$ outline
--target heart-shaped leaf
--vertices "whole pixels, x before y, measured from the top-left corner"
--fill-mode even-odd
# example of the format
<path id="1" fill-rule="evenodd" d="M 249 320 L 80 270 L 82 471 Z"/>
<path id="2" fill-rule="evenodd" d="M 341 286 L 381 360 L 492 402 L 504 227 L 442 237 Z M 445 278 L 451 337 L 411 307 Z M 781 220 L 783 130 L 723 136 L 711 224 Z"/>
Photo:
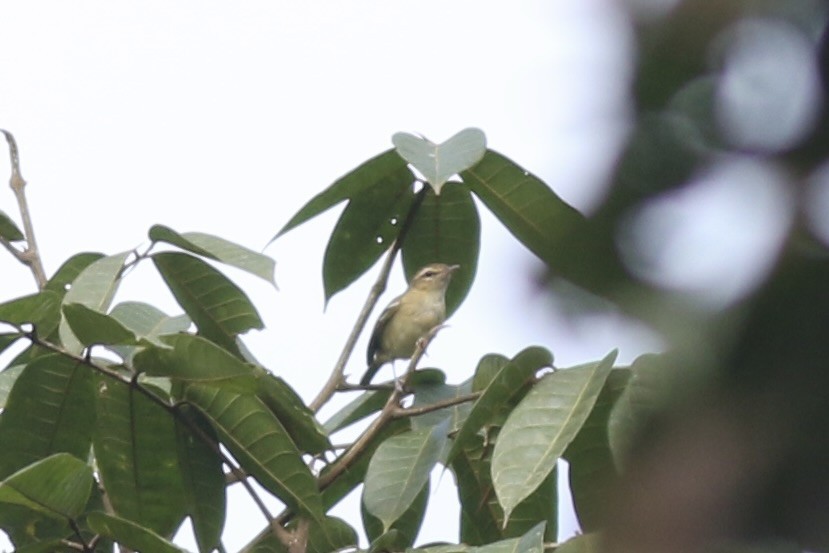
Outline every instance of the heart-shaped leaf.
<path id="1" fill-rule="evenodd" d="M 407 133 L 399 132 L 392 136 L 392 140 L 398 154 L 418 170 L 432 187 L 436 194 L 440 194 L 442 185 L 451 177 L 472 167 L 481 160 L 486 152 L 486 136 L 479 128 L 468 128 L 459 132 L 441 144 L 434 143 L 424 137 L 417 136 Z"/>

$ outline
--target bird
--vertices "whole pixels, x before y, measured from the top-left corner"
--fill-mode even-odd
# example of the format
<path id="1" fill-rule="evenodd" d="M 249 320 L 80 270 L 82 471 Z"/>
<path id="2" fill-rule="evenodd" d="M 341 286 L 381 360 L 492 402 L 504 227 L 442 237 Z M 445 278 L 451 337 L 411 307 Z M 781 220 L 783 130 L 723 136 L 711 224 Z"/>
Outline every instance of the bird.
<path id="1" fill-rule="evenodd" d="M 396 359 L 412 358 L 417 342 L 431 330 L 446 320 L 445 294 L 453 273 L 461 266 L 435 263 L 422 267 L 413 277 L 406 291 L 391 302 L 380 315 L 373 330 L 367 349 L 367 361 L 368 367 L 360 382 L 362 386 L 368 385 L 381 366 Z"/>

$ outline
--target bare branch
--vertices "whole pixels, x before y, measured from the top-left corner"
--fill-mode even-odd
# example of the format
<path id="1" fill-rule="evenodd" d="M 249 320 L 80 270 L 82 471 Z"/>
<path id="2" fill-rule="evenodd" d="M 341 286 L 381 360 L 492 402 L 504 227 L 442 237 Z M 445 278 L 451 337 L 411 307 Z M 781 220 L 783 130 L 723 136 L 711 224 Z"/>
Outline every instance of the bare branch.
<path id="1" fill-rule="evenodd" d="M 393 415 L 394 418 L 412 417 L 436 411 L 457 405 L 474 401 L 481 396 L 481 392 L 476 392 L 460 396 L 446 399 L 430 404 L 415 407 L 403 408 L 399 407 L 394 410 Z"/>
<path id="2" fill-rule="evenodd" d="M 27 246 L 25 250 L 18 255 L 13 253 L 17 259 L 29 267 L 35 279 L 39 289 L 44 289 L 47 280 L 37 245 L 30 213 L 24 190 L 26 183 L 20 172 L 19 155 L 16 142 L 12 134 L 4 129 L 0 129 L 8 141 L 11 165 L 10 185 L 15 195 L 21 215 L 23 230 Z"/>

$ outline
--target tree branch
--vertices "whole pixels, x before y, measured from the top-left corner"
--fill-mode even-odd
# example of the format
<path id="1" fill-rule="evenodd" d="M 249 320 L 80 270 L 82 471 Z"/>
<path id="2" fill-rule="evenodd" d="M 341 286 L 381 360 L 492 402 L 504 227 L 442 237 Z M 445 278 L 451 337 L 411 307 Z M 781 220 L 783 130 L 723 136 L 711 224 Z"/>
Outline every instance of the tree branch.
<path id="1" fill-rule="evenodd" d="M 430 404 L 415 407 L 403 408 L 398 406 L 391 415 L 395 418 L 413 417 L 461 404 L 474 401 L 481 396 L 481 391 L 460 396 L 446 399 Z"/>
<path id="2" fill-rule="evenodd" d="M 10 186 L 16 198 L 21 215 L 23 230 L 27 246 L 23 252 L 14 249 L 17 253 L 12 252 L 17 259 L 30 268 L 39 289 L 44 289 L 47 280 L 37 245 L 30 213 L 24 189 L 26 184 L 20 172 L 18 148 L 15 140 L 12 134 L 4 129 L 0 130 L 5 135 L 9 148 L 11 167 Z"/>
<path id="3" fill-rule="evenodd" d="M 308 406 L 314 412 L 318 412 L 323 405 L 328 402 L 344 381 L 344 369 L 365 326 L 367 321 L 379 298 L 385 290 L 390 272 L 396 255 L 401 248 L 406 235 L 414 219 L 415 214 L 425 198 L 427 187 L 423 186 L 415 198 L 400 228 L 399 234 L 392 244 L 384 261 L 379 275 L 371 289 L 364 305 L 337 361 L 327 381 L 313 401 Z"/>

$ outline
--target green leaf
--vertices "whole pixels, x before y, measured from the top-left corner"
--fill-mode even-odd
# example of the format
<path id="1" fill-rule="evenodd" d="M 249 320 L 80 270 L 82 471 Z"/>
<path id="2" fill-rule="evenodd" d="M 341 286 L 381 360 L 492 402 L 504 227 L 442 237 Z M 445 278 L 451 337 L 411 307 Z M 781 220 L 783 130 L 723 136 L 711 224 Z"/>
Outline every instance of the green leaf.
<path id="1" fill-rule="evenodd" d="M 67 453 L 58 453 L 34 463 L 22 469 L 0 482 L 0 502 L 22 505 L 54 518 L 62 518 L 73 519 L 82 513 L 89 497 L 93 481 L 92 471 L 84 462 Z"/>
<path id="2" fill-rule="evenodd" d="M 414 401 L 411 407 L 419 407 L 431 405 L 443 401 L 465 396 L 471 393 L 471 379 L 458 385 L 448 385 L 444 383 L 423 383 L 412 386 L 414 393 Z M 412 417 L 412 425 L 414 429 L 432 427 L 448 419 L 449 420 L 448 433 L 453 433 L 459 430 L 472 409 L 472 402 L 470 401 Z"/>
<path id="3" fill-rule="evenodd" d="M 152 260 L 178 302 L 199 329 L 199 333 L 233 353 L 239 353 L 235 340 L 237 335 L 252 329 L 263 329 L 263 323 L 256 309 L 242 290 L 209 264 L 191 255 L 173 252 L 154 254 Z"/>
<path id="4" fill-rule="evenodd" d="M 309 536 L 306 553 L 328 553 L 355 549 L 358 541 L 356 532 L 345 522 L 339 518 L 326 516 L 321 523 L 311 521 L 308 534 Z M 243 553 L 288 553 L 287 549 L 272 533 L 268 532 L 243 549 Z M 293 522 L 288 525 L 288 530 L 292 530 L 296 526 Z"/>
<path id="5" fill-rule="evenodd" d="M 479 361 L 474 374 L 472 386 L 473 391 L 481 391 L 486 389 L 492 382 L 504 367 L 509 363 L 509 359 L 505 356 L 493 353 L 484 355 Z"/>
<path id="6" fill-rule="evenodd" d="M 376 262 L 378 258 L 388 249 L 399 233 L 401 224 L 407 217 L 415 197 L 412 185 L 412 174 L 403 164 L 394 172 L 377 181 L 375 185 L 353 195 L 337 222 L 326 247 L 323 264 L 323 278 L 326 301 L 353 282 Z"/>
<path id="7" fill-rule="evenodd" d="M 376 412 L 379 412 L 388 400 L 392 390 L 378 390 L 363 392 L 333 415 L 323 424 L 323 428 L 330 435 Z"/>
<path id="8" fill-rule="evenodd" d="M 466 128 L 440 144 L 436 144 L 423 137 L 403 132 L 399 132 L 393 135 L 392 140 L 398 154 L 415 167 L 431 185 L 436 194 L 440 195 L 443 184 L 447 182 L 449 178 L 466 170 L 478 163 L 486 152 L 486 136 L 479 128 Z"/>
<path id="9" fill-rule="evenodd" d="M 77 362 L 60 354 L 47 354 L 33 360 L 25 367 L 12 388 L 0 421 L 0 443 L 4 444 L 0 451 L 0 479 L 34 462 L 58 452 L 66 452 L 84 460 L 88 457 L 95 417 L 95 393 L 91 370 Z"/>
<path id="10" fill-rule="evenodd" d="M 429 190 L 415 215 L 402 246 L 402 261 L 407 280 L 409 280 L 424 266 L 433 263 L 459 264 L 460 268 L 454 273 L 446 294 L 446 314 L 451 315 L 460 305 L 470 289 L 476 273 L 480 246 L 480 219 L 472 197 L 466 186 L 460 183 L 451 183 L 439 196 Z"/>
<path id="11" fill-rule="evenodd" d="M 195 434 L 191 427 L 198 428 L 200 434 L 210 439 L 217 444 L 218 440 L 213 429 L 202 415 L 194 409 L 183 407 L 180 411 L 183 417 L 187 417 L 189 425 L 176 418 L 176 431 L 178 459 L 183 479 L 185 497 L 186 511 L 191 518 L 194 533 L 200 551 L 212 551 L 218 546 L 225 522 L 226 487 L 221 458 L 205 441 Z"/>
<path id="12" fill-rule="evenodd" d="M 583 260 L 572 254 L 572 237 L 586 233 L 587 221 L 579 212 L 559 198 L 545 183 L 516 164 L 511 160 L 489 149 L 479 163 L 461 174 L 463 181 L 472 191 L 507 228 L 518 240 L 559 274 L 588 289 L 593 289 L 594 279 L 603 278 L 603 275 L 591 276 L 589 272 L 583 270 Z M 582 263 L 578 267 L 573 263 Z"/>
<path id="13" fill-rule="evenodd" d="M 162 535 L 170 535 L 179 525 L 185 516 L 184 485 L 178 460 L 174 419 L 170 413 L 132 386 L 110 379 L 101 378 L 98 387 L 98 418 L 94 438 L 94 448 L 99 471 L 106 486 L 108 496 L 116 513 Z M 145 384 L 144 388 L 166 401 L 165 392 Z"/>
<path id="14" fill-rule="evenodd" d="M 55 330 L 60 320 L 60 296 L 50 290 L 45 290 L 38 293 L 21 297 L 2 304 L 0 304 L 0 322 L 4 322 L 19 326 L 29 323 L 35 327 L 39 335 L 46 336 Z"/>
<path id="15" fill-rule="evenodd" d="M 450 462 L 465 445 L 468 440 L 486 424 L 491 421 L 501 408 L 504 403 L 526 384 L 529 379 L 541 368 L 551 366 L 553 361 L 552 354 L 544 348 L 533 346 L 523 350 L 495 374 L 485 389 L 481 390 L 482 394 L 475 402 L 464 424 L 455 436 L 452 446 L 447 457 Z"/>
<path id="16" fill-rule="evenodd" d="M 136 551 L 159 553 L 186 553 L 186 550 L 180 548 L 168 541 L 152 530 L 125 518 L 111 515 L 101 512 L 92 512 L 87 517 L 87 522 L 90 528 L 97 533 L 113 540 L 124 546 Z"/>
<path id="17" fill-rule="evenodd" d="M 274 284 L 275 261 L 269 257 L 219 237 L 199 232 L 178 233 L 168 227 L 161 225 L 154 225 L 149 232 L 149 238 L 155 242 L 161 241 L 169 243 L 190 252 L 239 268 L 263 279 L 271 284 Z"/>
<path id="18" fill-rule="evenodd" d="M 69 286 L 71 285 L 81 272 L 94 262 L 104 257 L 101 253 L 84 252 L 74 255 L 64 262 L 46 284 L 45 289 L 58 293 L 62 296 L 67 292 Z"/>
<path id="19" fill-rule="evenodd" d="M 312 411 L 307 407 L 299 396 L 282 378 L 269 374 L 264 374 L 258 381 L 257 395 L 282 424 L 301 451 L 313 454 L 319 454 L 332 448 L 325 429 L 319 424 Z"/>
<path id="20" fill-rule="evenodd" d="M 13 386 L 26 365 L 22 364 L 19 364 L 8 367 L 1 372 L 0 373 L 0 409 L 5 409 L 8 397 Z"/>
<path id="21" fill-rule="evenodd" d="M 201 410 L 211 422 L 224 443 L 246 471 L 257 479 L 261 485 L 273 493 L 289 506 L 310 515 L 318 521 L 322 515 L 322 504 L 316 482 L 292 440 L 280 422 L 262 402 L 254 396 L 235 392 L 212 386 L 190 384 L 185 387 L 185 398 Z"/>
<path id="22" fill-rule="evenodd" d="M 568 461 L 570 489 L 574 507 L 582 530 L 586 532 L 597 530 L 605 526 L 605 511 L 611 500 L 610 495 L 616 484 L 617 474 L 609 444 L 608 431 L 608 423 L 612 407 L 626 387 L 630 374 L 628 369 L 615 369 L 610 372 L 604 386 L 597 399 L 592 411 L 579 432 L 564 452 L 564 458 Z"/>
<path id="23" fill-rule="evenodd" d="M 601 361 L 567 370 L 559 370 L 542 378 L 511 413 L 500 433 L 493 453 L 492 466 L 493 483 L 507 520 L 515 506 L 534 491 L 555 467 L 556 462 L 582 426 L 590 413 L 611 369 L 616 355 L 615 350 Z"/>
<path id="24" fill-rule="evenodd" d="M 137 337 L 114 318 L 78 303 L 63 304 L 63 314 L 72 332 L 82 345 L 86 347 L 93 345 L 133 344 L 137 343 Z"/>
<path id="25" fill-rule="evenodd" d="M 109 315 L 140 338 L 161 347 L 168 347 L 159 338 L 163 336 L 187 331 L 192 323 L 187 315 L 170 316 L 153 306 L 142 302 L 129 301 L 120 303 L 113 308 Z M 131 364 L 134 356 L 140 348 L 136 346 L 127 346 L 121 345 L 110 348 L 120 355 L 127 364 Z"/>
<path id="26" fill-rule="evenodd" d="M 75 279 L 63 299 L 64 304 L 79 303 L 96 311 L 105 312 L 111 301 L 120 283 L 120 276 L 129 252 L 125 252 L 120 254 L 104 257 L 93 262 L 81 271 Z M 59 331 L 61 341 L 66 349 L 72 353 L 80 353 L 84 347 L 73 334 L 65 318 L 60 321 Z"/>
<path id="27" fill-rule="evenodd" d="M 655 412 L 662 406 L 669 391 L 670 379 L 670 367 L 666 364 L 667 358 L 663 355 L 649 354 L 638 357 L 632 365 L 630 379 L 625 389 L 612 409 L 608 424 L 608 438 L 614 461 L 618 468 L 623 468 L 636 432 L 647 420 Z"/>
<path id="28" fill-rule="evenodd" d="M 339 203 L 375 186 L 399 172 L 402 168 L 406 167 L 406 162 L 399 156 L 395 150 L 391 149 L 369 160 L 336 181 L 332 185 L 305 204 L 271 240 L 271 242 L 290 230 Z M 410 178 L 410 182 L 414 181 L 413 174 Z"/>
<path id="29" fill-rule="evenodd" d="M 134 356 L 133 362 L 137 370 L 150 376 L 163 376 L 189 382 L 205 384 L 226 384 L 238 391 L 253 391 L 257 388 L 256 380 L 265 374 L 263 370 L 242 361 L 224 349 L 202 337 L 189 334 L 176 334 L 164 337 L 162 341 L 168 346 L 164 348 L 148 347 Z"/>
<path id="30" fill-rule="evenodd" d="M 23 234 L 11 218 L 4 212 L 0 210 L 0 236 L 10 242 L 25 241 L 25 237 Z"/>
<path id="31" fill-rule="evenodd" d="M 601 542 L 598 534 L 592 533 L 577 536 L 563 543 L 556 549 L 556 553 L 600 553 L 605 550 L 601 546 L 600 548 Z"/>
<path id="32" fill-rule="evenodd" d="M 412 546 L 420 530 L 424 517 L 430 494 L 430 486 L 427 478 L 427 482 L 406 511 L 393 523 L 388 531 L 384 531 L 382 522 L 366 510 L 365 506 L 361 501 L 361 514 L 367 537 L 372 544 L 371 550 L 376 550 L 381 543 L 385 548 L 381 551 L 397 551 Z"/>
<path id="33" fill-rule="evenodd" d="M 446 435 L 448 424 L 444 423 L 431 428 L 416 430 L 390 438 L 378 447 L 369 464 L 363 495 L 363 501 L 367 511 L 381 520 L 385 531 L 406 511 L 421 491 L 428 481 L 430 472 L 440 458 L 447 441 Z"/>

